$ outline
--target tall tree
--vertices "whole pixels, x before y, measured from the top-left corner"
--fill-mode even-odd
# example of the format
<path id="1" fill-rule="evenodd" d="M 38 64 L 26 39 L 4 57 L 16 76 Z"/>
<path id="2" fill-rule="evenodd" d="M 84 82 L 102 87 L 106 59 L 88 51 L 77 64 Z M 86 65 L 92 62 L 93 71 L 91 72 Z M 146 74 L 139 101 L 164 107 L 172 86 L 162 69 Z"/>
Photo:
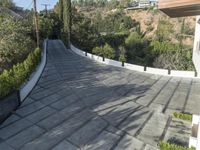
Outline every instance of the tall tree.
<path id="1" fill-rule="evenodd" d="M 0 0 L 0 6 L 11 8 L 14 6 L 13 0 Z"/>
<path id="2" fill-rule="evenodd" d="M 59 18 L 62 22 L 63 20 L 63 0 L 59 0 L 59 5 L 58 3 L 59 7 Z"/>
<path id="3" fill-rule="evenodd" d="M 64 29 L 64 33 L 65 33 L 67 37 L 66 38 L 67 42 L 67 46 L 70 47 L 70 43 L 71 37 L 70 39 L 71 35 L 71 20 L 72 16 L 71 11 L 71 0 L 63 0 L 63 15 Z"/>

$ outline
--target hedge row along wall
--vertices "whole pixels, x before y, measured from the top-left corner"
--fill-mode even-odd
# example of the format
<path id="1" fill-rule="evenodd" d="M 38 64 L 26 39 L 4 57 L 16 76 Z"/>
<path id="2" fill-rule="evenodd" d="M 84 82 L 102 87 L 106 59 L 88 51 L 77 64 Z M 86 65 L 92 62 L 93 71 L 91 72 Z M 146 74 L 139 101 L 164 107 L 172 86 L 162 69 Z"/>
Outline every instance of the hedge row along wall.
<path id="1" fill-rule="evenodd" d="M 30 53 L 26 59 L 21 63 L 19 63 L 13 66 L 14 67 L 8 70 L 4 70 L 0 76 L 0 100 L 2 100 L 5 98 L 2 98 L 13 92 L 19 89 L 22 84 L 28 79 L 31 73 L 35 70 L 37 65 L 39 64 L 41 57 L 41 50 L 38 48 L 37 48 L 32 52 Z"/>

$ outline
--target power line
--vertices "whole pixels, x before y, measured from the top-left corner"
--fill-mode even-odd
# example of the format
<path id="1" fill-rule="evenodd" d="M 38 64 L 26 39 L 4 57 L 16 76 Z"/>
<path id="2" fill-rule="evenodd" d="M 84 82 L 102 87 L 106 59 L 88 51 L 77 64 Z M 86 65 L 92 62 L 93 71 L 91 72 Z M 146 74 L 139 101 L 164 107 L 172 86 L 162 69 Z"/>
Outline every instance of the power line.
<path id="1" fill-rule="evenodd" d="M 45 8 L 46 16 L 47 14 L 48 10 L 47 12 L 48 8 L 47 10 L 48 6 L 50 6 L 50 4 L 40 4 L 43 5 Z"/>

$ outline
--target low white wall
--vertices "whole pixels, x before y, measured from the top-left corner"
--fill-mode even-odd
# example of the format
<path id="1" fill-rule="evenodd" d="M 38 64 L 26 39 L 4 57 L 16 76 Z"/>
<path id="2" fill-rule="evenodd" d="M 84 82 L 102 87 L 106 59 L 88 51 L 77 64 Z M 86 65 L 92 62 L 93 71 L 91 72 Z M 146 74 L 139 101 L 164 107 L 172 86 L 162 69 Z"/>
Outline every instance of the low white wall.
<path id="1" fill-rule="evenodd" d="M 200 121 L 200 116 L 198 115 L 193 114 L 192 119 L 192 124 L 198 124 Z"/>
<path id="2" fill-rule="evenodd" d="M 195 72 L 191 71 L 181 71 L 171 70 L 171 75 L 170 73 L 171 76 L 184 77 L 195 77 Z"/>
<path id="3" fill-rule="evenodd" d="M 102 61 L 103 63 L 103 57 L 98 56 L 96 55 L 92 55 L 92 59 L 96 61 L 101 63 Z"/>
<path id="4" fill-rule="evenodd" d="M 111 65 L 117 67 L 122 67 L 122 63 L 118 61 L 113 60 L 105 58 L 105 59 L 106 60 L 101 62 L 108 65 Z"/>
<path id="5" fill-rule="evenodd" d="M 196 150 L 200 150 L 200 122 L 199 120 L 198 127 L 197 139 L 197 143 Z"/>
<path id="6" fill-rule="evenodd" d="M 46 57 L 47 45 L 47 40 L 45 40 L 44 43 L 43 47 L 43 51 L 41 55 L 42 55 L 41 57 L 41 61 L 37 68 L 36 69 L 36 70 L 32 75 L 30 78 L 30 80 L 22 87 L 21 88 L 19 92 L 20 94 L 20 98 L 21 102 L 24 101 L 24 100 L 28 95 L 34 87 L 38 81 L 42 73 L 46 63 L 46 59 L 47 55 Z"/>
<path id="7" fill-rule="evenodd" d="M 189 147 L 192 148 L 190 147 L 195 147 L 196 149 L 197 145 L 197 138 L 191 137 L 189 139 Z"/>
<path id="8" fill-rule="evenodd" d="M 168 70 L 164 69 L 159 69 L 155 68 L 147 67 L 147 72 L 149 73 L 161 75 L 168 75 Z"/>
<path id="9" fill-rule="evenodd" d="M 146 71 L 144 71 L 144 66 L 134 65 L 135 64 L 124 63 L 124 67 L 123 67 L 121 62 L 105 58 L 105 61 L 103 61 L 103 58 L 99 56 L 94 55 L 89 53 L 88 52 L 86 57 L 86 52 L 83 51 L 79 49 L 72 45 L 71 46 L 71 50 L 77 54 L 87 58 L 92 59 L 98 62 L 113 66 L 120 67 L 135 71 L 143 72 L 153 74 L 160 75 L 171 76 L 191 78 L 195 78 L 195 72 L 191 71 L 181 71 L 171 70 L 170 74 L 168 74 L 168 70 L 164 69 L 159 69 L 150 67 L 146 67 Z"/>
<path id="10" fill-rule="evenodd" d="M 127 63 L 124 63 L 124 68 L 135 71 L 144 72 L 144 67 L 143 66 L 135 65 Z"/>
<path id="11" fill-rule="evenodd" d="M 71 50 L 72 50 L 77 54 L 83 56 L 85 56 L 85 52 L 80 50 L 72 45 L 71 46 Z"/>

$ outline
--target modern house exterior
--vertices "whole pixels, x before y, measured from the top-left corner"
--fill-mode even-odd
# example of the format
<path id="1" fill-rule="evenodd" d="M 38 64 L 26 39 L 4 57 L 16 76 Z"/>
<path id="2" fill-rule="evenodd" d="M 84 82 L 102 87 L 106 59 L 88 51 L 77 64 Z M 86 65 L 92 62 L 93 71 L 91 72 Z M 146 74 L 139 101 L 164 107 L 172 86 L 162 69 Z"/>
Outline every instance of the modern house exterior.
<path id="1" fill-rule="evenodd" d="M 150 5 L 153 6 L 158 6 L 158 0 L 150 0 Z"/>
<path id="2" fill-rule="evenodd" d="M 193 54 L 193 62 L 195 66 L 197 72 L 197 76 L 200 77 L 200 0 L 159 0 L 158 8 L 169 16 L 173 18 L 178 17 L 192 16 L 196 16 L 196 23 L 194 39 Z M 195 150 L 200 150 L 200 114 L 195 115 L 194 113 L 192 123 L 192 131 L 191 136 L 189 140 L 189 147 L 194 147 L 197 149 Z"/>
<path id="3" fill-rule="evenodd" d="M 139 0 L 138 3 L 139 8 L 145 8 L 150 6 L 150 0 Z"/>
<path id="4" fill-rule="evenodd" d="M 128 9 L 127 7 L 128 11 L 130 9 L 141 9 L 148 8 L 152 6 L 156 6 L 154 7 L 158 6 L 158 0 L 137 0 L 133 1 L 130 3 Z"/>

